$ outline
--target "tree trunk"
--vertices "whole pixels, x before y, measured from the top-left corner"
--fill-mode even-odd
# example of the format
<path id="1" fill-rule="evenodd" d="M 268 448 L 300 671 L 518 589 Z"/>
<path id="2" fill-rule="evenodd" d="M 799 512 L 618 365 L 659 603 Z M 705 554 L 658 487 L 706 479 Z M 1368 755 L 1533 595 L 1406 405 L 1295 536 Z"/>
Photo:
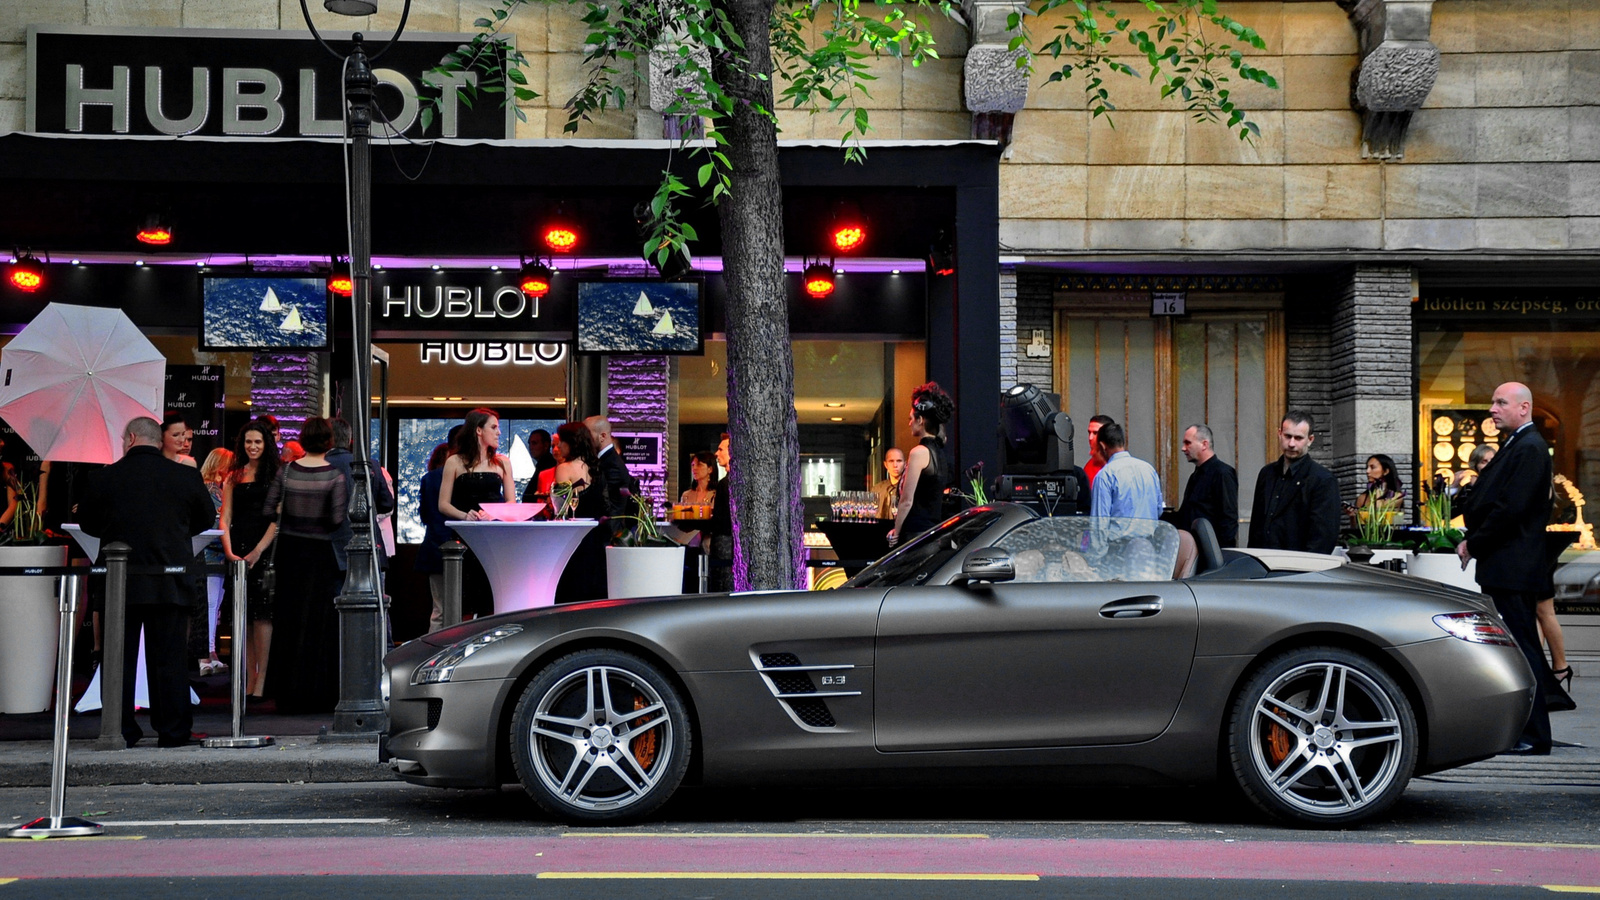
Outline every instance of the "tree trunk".
<path id="1" fill-rule="evenodd" d="M 776 125 L 765 111 L 773 110 L 770 28 L 773 0 L 725 0 L 725 8 L 745 45 L 748 71 L 740 71 L 725 60 L 713 60 L 715 79 L 737 102 L 732 116 L 715 123 L 727 139 L 726 153 L 731 164 L 731 194 L 719 205 L 727 292 L 728 414 L 730 441 L 730 488 L 734 541 L 734 582 L 736 589 L 784 589 L 804 586 L 804 568 L 797 418 L 793 402 L 793 362 L 787 316 L 781 188 L 779 178 Z"/>

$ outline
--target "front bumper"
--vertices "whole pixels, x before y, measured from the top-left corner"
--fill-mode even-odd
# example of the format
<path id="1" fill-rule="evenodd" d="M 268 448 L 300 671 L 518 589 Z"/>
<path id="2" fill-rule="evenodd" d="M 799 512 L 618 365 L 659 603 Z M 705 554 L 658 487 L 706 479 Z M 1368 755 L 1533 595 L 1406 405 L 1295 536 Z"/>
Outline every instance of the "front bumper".
<path id="1" fill-rule="evenodd" d="M 468 680 L 416 685 L 410 683 L 412 670 L 441 648 L 417 641 L 395 651 L 384 661 L 390 675 L 389 728 L 381 740 L 380 758 L 386 759 L 401 779 L 416 784 L 443 787 L 497 787 L 500 783 L 497 752 L 499 713 L 511 682 L 504 679 Z"/>

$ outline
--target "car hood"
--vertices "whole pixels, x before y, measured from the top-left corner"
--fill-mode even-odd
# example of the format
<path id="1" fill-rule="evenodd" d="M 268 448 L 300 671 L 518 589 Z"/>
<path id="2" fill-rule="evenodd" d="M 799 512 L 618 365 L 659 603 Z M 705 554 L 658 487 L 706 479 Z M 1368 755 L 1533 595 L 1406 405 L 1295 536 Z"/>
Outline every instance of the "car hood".
<path id="1" fill-rule="evenodd" d="M 1324 577 L 1352 584 L 1401 590 L 1416 594 L 1422 594 L 1464 604 L 1473 608 L 1489 612 L 1495 611 L 1492 602 L 1486 595 L 1451 586 L 1428 579 L 1402 574 L 1378 567 L 1349 564 L 1321 573 Z"/>
<path id="2" fill-rule="evenodd" d="M 422 635 L 418 639 L 432 646 L 444 647 L 472 637 L 499 625 L 515 623 L 546 622 L 552 617 L 566 617 L 599 610 L 668 603 L 749 603 L 756 597 L 807 593 L 803 591 L 748 591 L 730 593 L 675 595 L 620 599 L 607 599 L 518 610 L 475 619 L 431 634 Z"/>

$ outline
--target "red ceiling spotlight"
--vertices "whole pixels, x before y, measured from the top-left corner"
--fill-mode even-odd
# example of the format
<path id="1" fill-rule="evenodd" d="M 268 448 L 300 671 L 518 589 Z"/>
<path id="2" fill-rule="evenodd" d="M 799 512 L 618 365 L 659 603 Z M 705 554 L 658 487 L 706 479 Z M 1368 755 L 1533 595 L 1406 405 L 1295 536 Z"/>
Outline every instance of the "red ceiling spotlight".
<path id="1" fill-rule="evenodd" d="M 562 223 L 555 223 L 546 226 L 542 235 L 542 239 L 546 247 L 552 252 L 565 254 L 574 252 L 580 240 L 580 234 L 574 226 Z"/>
<path id="2" fill-rule="evenodd" d="M 831 240 L 834 250 L 840 253 L 851 253 L 861 248 L 866 241 L 867 233 L 865 226 L 861 224 L 842 224 L 835 226 L 832 232 Z"/>
<path id="3" fill-rule="evenodd" d="M 348 267 L 341 263 L 336 263 L 327 278 L 326 282 L 327 290 L 332 293 L 344 297 L 352 297 L 354 290 L 354 282 Z"/>
<path id="4" fill-rule="evenodd" d="M 804 270 L 803 283 L 806 292 L 812 299 L 822 299 L 831 295 L 835 288 L 835 274 L 832 266 L 819 262 L 809 266 Z"/>
<path id="5" fill-rule="evenodd" d="M 22 252 L 16 256 L 15 261 L 10 264 L 7 273 L 7 282 L 13 287 L 24 292 L 31 293 L 38 291 L 45 283 L 44 269 L 37 259 L 27 252 Z"/>
<path id="6" fill-rule="evenodd" d="M 165 246 L 170 244 L 173 238 L 173 227 L 159 215 L 151 215 L 146 220 L 143 226 L 136 234 L 137 240 L 144 244 L 155 246 Z"/>
<path id="7" fill-rule="evenodd" d="M 956 256 L 954 242 L 948 231 L 939 231 L 930 247 L 928 262 L 930 268 L 935 275 L 943 277 L 953 275 L 956 270 Z"/>
<path id="8" fill-rule="evenodd" d="M 550 291 L 554 272 L 545 264 L 524 264 L 519 277 L 519 287 L 524 294 L 531 298 L 539 298 L 545 296 Z"/>

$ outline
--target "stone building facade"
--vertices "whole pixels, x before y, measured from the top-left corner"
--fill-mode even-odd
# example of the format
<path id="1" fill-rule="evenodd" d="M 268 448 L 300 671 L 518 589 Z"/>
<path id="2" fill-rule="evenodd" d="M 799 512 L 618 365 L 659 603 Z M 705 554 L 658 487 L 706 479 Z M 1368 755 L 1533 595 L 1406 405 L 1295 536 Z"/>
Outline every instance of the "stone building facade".
<path id="1" fill-rule="evenodd" d="M 1365 456 L 1385 452 L 1402 464 L 1408 485 L 1422 473 L 1426 400 L 1419 392 L 1416 306 L 1432 288 L 1580 290 L 1600 255 L 1600 0 L 1269 0 L 1223 3 L 1223 10 L 1259 31 L 1269 48 L 1255 60 L 1278 77 L 1282 89 L 1237 84 L 1235 95 L 1262 131 L 1253 142 L 1189 116 L 1142 80 L 1116 79 L 1113 122 L 1091 116 L 1077 81 L 1047 85 L 1047 59 L 1029 79 L 1009 63 L 1009 0 L 964 0 L 963 21 L 931 20 L 941 58 L 916 68 L 896 58 L 876 60 L 868 107 L 877 140 L 991 138 L 1007 143 L 1000 174 L 1002 380 L 1047 384 L 1070 399 L 1087 394 L 1130 418 L 1136 451 L 1157 461 L 1175 501 L 1186 473 L 1175 446 L 1188 414 L 1225 415 L 1232 426 L 1224 454 L 1243 463 L 1272 458 L 1274 416 L 1291 407 L 1317 416 L 1316 454 L 1334 468 L 1348 494 L 1360 489 Z M 298 0 L 10 0 L 0 5 L 0 132 L 23 130 L 26 91 L 26 25 L 301 30 Z M 517 138 L 561 138 L 566 118 L 562 105 L 583 79 L 581 7 L 535 4 L 517 13 L 508 29 L 529 59 L 529 83 L 542 96 L 522 105 Z M 665 129 L 648 73 L 632 84 L 636 105 L 585 122 L 580 137 L 657 138 Z M 479 0 L 416 0 L 407 27 L 410 32 L 465 32 L 488 8 Z M 839 131 L 833 116 L 786 110 L 779 115 L 786 139 L 832 139 Z M 399 10 L 393 1 L 368 23 L 327 15 L 313 2 L 321 26 L 387 35 Z M 1189 313 L 1178 319 L 1152 317 L 1149 293 L 1184 291 Z M 1047 39 L 1058 20 L 1033 20 L 1035 40 Z"/>

